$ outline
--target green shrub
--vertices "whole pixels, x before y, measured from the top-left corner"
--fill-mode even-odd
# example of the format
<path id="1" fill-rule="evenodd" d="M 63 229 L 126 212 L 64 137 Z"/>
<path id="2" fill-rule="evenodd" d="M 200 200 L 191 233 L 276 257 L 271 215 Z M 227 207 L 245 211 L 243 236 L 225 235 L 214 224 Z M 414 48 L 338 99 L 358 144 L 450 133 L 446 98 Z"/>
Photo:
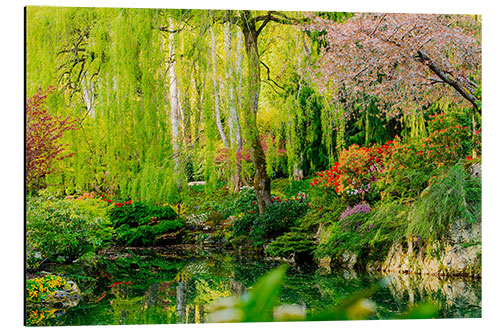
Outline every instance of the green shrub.
<path id="1" fill-rule="evenodd" d="M 296 195 L 300 192 L 307 193 L 312 192 L 313 190 L 310 185 L 311 179 L 295 180 L 286 178 L 282 179 L 272 180 L 271 186 L 272 194 L 279 196 L 288 197 L 292 197 Z"/>
<path id="2" fill-rule="evenodd" d="M 351 251 L 357 254 L 359 254 L 365 249 L 368 239 L 361 230 L 361 226 L 366 222 L 372 213 L 356 213 L 358 214 L 351 215 L 345 218 L 341 221 L 333 224 L 329 227 L 330 236 L 326 242 L 319 245 L 315 252 L 315 257 L 320 257 L 329 256 L 334 258 L 339 257 L 346 251 Z"/>
<path id="3" fill-rule="evenodd" d="M 410 209 L 410 206 L 397 201 L 393 201 L 389 202 L 381 203 L 374 208 L 366 223 L 363 228 L 367 228 L 372 231 L 369 235 L 370 239 L 370 244 L 374 244 L 379 243 L 391 245 L 395 241 L 399 241 L 403 239 L 405 230 L 408 224 L 408 217 Z"/>
<path id="4" fill-rule="evenodd" d="M 37 263 L 43 260 L 52 261 L 61 258 L 69 263 L 86 253 L 104 247 L 111 239 L 114 233 L 107 215 L 108 209 L 106 203 L 93 198 L 87 198 L 83 200 L 57 200 L 45 197 L 27 197 L 26 226 L 27 230 L 26 234 L 28 267 L 36 268 Z"/>
<path id="5" fill-rule="evenodd" d="M 231 214 L 236 215 L 242 213 L 246 213 L 257 209 L 256 203 L 257 199 L 255 192 L 252 188 L 246 187 L 241 189 L 236 198 L 231 208 Z"/>
<path id="6" fill-rule="evenodd" d="M 430 161 L 425 158 L 422 147 L 411 143 L 404 143 L 399 140 L 395 140 L 389 154 L 384 155 L 383 160 L 385 169 L 376 185 L 381 192 L 382 199 L 405 198 L 414 199 L 424 190 L 428 182 L 436 167 Z"/>
<path id="7" fill-rule="evenodd" d="M 145 202 L 137 202 L 135 203 L 122 205 L 113 207 L 110 213 L 110 219 L 115 228 L 119 227 L 124 224 L 134 227 L 147 224 L 152 221 L 173 220 L 177 218 L 176 212 L 169 206 L 156 206 L 144 203 Z"/>
<path id="8" fill-rule="evenodd" d="M 183 228 L 184 224 L 178 217 L 175 211 L 169 206 L 155 206 L 141 202 L 137 202 L 132 204 L 127 204 L 120 206 L 115 206 L 110 213 L 110 217 L 116 229 L 116 241 L 120 244 L 128 246 L 142 246 L 151 245 L 158 242 L 159 238 L 163 235 L 179 231 Z"/>
<path id="9" fill-rule="evenodd" d="M 157 243 L 161 236 L 181 230 L 185 224 L 180 220 L 175 220 L 171 221 L 167 220 L 151 225 L 142 225 L 135 227 L 131 227 L 127 224 L 123 224 L 116 229 L 117 236 L 116 237 L 116 241 L 121 244 L 128 246 L 145 246 Z"/>
<path id="10" fill-rule="evenodd" d="M 258 214 L 254 211 L 235 221 L 233 228 L 233 236 L 248 235 L 253 241 L 255 246 L 262 244 L 265 240 L 269 240 L 281 235 L 289 230 L 297 224 L 297 220 L 305 214 L 308 208 L 307 203 L 294 200 L 280 201 L 276 201 L 272 204 L 268 206 L 263 214 Z"/>
<path id="11" fill-rule="evenodd" d="M 278 237 L 265 249 L 265 253 L 271 256 L 280 257 L 289 257 L 293 254 L 312 253 L 312 252 L 316 246 L 313 240 L 313 235 L 299 230 L 294 230 Z"/>
<path id="12" fill-rule="evenodd" d="M 224 220 L 224 215 L 221 213 L 217 211 L 213 211 L 209 213 L 206 223 L 211 226 L 217 227 L 221 225 L 223 218 Z"/>
<path id="13" fill-rule="evenodd" d="M 233 223 L 233 237 L 248 235 L 253 225 L 254 221 L 258 218 L 258 214 L 256 213 L 250 213 L 244 215 Z"/>
<path id="14" fill-rule="evenodd" d="M 426 158 L 428 162 L 438 166 L 452 166 L 461 159 L 465 158 L 468 154 L 472 155 L 472 150 L 480 150 L 480 143 L 474 140 L 471 129 L 472 125 L 470 115 L 462 114 L 459 112 L 450 112 L 431 115 L 428 124 L 429 136 L 423 139 L 424 145 L 423 145 Z"/>
<path id="15" fill-rule="evenodd" d="M 473 223 L 480 220 L 481 216 L 481 179 L 471 177 L 460 163 L 448 169 L 448 172 L 433 180 L 431 186 L 424 191 L 421 196 L 415 203 L 412 211 L 409 225 L 406 232 L 407 236 L 419 236 L 424 239 L 436 239 L 442 237 L 451 224 L 460 219 Z"/>

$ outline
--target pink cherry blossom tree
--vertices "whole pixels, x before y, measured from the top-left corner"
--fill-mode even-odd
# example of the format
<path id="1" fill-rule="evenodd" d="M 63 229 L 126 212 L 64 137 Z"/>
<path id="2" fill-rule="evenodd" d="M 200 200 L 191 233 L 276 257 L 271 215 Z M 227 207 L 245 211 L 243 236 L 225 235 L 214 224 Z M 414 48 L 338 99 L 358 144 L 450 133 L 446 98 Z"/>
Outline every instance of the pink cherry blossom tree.
<path id="1" fill-rule="evenodd" d="M 377 97 L 380 104 L 390 116 L 395 116 L 402 111 L 438 101 L 452 102 L 462 106 L 471 106 L 481 113 L 480 83 L 481 79 L 481 20 L 479 16 L 460 15 L 358 13 L 348 19 L 337 23 L 321 17 L 313 17 L 306 29 L 326 32 L 322 37 L 326 46 L 322 48 L 318 67 L 312 72 L 313 78 L 321 90 L 325 91 L 336 100 L 359 96 L 361 92 Z"/>

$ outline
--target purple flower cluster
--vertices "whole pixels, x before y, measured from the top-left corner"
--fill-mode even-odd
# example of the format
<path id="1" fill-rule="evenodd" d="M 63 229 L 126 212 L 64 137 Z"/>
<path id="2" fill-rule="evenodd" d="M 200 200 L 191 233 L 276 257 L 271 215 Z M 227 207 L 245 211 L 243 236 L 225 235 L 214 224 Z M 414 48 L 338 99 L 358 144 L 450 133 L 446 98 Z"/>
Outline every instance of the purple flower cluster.
<path id="1" fill-rule="evenodd" d="M 348 206 L 342 214 L 341 213 L 340 220 L 341 220 L 348 216 L 353 215 L 359 213 L 367 213 L 371 211 L 371 209 L 369 205 L 364 203 L 360 203 L 354 206 L 355 207 Z"/>

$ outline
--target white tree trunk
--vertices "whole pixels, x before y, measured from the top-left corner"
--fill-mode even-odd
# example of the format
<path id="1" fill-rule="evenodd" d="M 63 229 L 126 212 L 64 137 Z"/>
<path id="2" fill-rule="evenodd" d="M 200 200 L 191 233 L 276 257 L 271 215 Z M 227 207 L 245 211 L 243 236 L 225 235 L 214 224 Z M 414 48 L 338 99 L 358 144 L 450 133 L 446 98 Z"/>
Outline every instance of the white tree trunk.
<path id="1" fill-rule="evenodd" d="M 224 32 L 225 51 L 226 61 L 226 77 L 228 104 L 229 115 L 228 124 L 230 132 L 230 138 L 231 146 L 237 150 L 241 149 L 243 142 L 242 142 L 240 122 L 238 111 L 238 104 L 234 94 L 236 83 L 240 84 L 241 71 L 241 61 L 236 62 L 240 67 L 234 70 L 235 65 L 232 44 L 232 33 L 230 29 L 231 25 L 229 22 L 225 23 Z M 242 55 L 242 44 L 241 48 L 237 50 L 237 56 Z M 235 79 L 235 71 L 237 75 Z"/>
<path id="2" fill-rule="evenodd" d="M 87 113 L 91 118 L 95 117 L 95 97 L 94 90 L 92 86 L 92 84 L 89 80 L 85 80 L 85 84 L 82 84 L 82 99 L 83 99 L 87 109 Z"/>
<path id="3" fill-rule="evenodd" d="M 243 49 L 244 45 L 243 36 L 242 32 L 238 30 L 237 33 L 237 48 L 236 46 L 237 59 L 235 71 L 236 71 L 236 78 L 238 82 L 237 91 L 237 97 L 238 109 L 240 109 L 241 111 L 242 105 L 242 91 L 243 71 L 243 67 L 244 53 Z"/>
<path id="4" fill-rule="evenodd" d="M 235 88 L 238 89 L 238 85 L 241 85 L 241 71 L 242 61 L 240 61 L 240 55 L 243 55 L 242 45 L 243 43 L 241 38 L 240 47 L 236 51 L 236 56 L 238 57 L 238 61 L 235 65 L 235 56 L 233 51 L 231 23 L 227 22 L 224 27 L 224 39 L 226 67 L 226 75 L 228 115 L 228 123 L 231 149 L 231 153 L 236 157 L 236 152 L 240 151 L 243 145 L 239 113 L 240 108 L 235 93 Z M 232 189 L 233 193 L 237 193 L 242 185 L 241 168 L 241 161 L 236 159 L 234 165 L 232 165 L 231 180 L 233 186 Z M 235 69 L 235 66 L 239 66 L 240 67 Z M 241 87 L 240 89 L 238 93 L 241 93 Z"/>
<path id="5" fill-rule="evenodd" d="M 211 38 L 212 42 L 211 45 L 212 67 L 212 79 L 214 90 L 215 105 L 216 123 L 222 140 L 225 147 L 229 149 L 229 146 L 224 130 L 221 120 L 220 108 L 219 101 L 219 91 L 217 81 L 217 75 L 215 55 L 215 41 L 214 30 L 213 26 L 210 28 L 211 32 Z"/>
<path id="6" fill-rule="evenodd" d="M 180 144 L 181 137 L 180 134 L 180 108 L 176 70 L 176 47 L 175 34 L 170 32 L 169 37 L 169 52 L 167 60 L 167 64 L 169 81 L 170 116 L 171 122 L 171 126 L 174 161 L 174 170 L 176 177 L 177 186 L 181 187 L 181 179 L 180 175 L 181 171 Z M 172 32 L 175 29 L 173 20 L 169 17 L 169 28 Z"/>

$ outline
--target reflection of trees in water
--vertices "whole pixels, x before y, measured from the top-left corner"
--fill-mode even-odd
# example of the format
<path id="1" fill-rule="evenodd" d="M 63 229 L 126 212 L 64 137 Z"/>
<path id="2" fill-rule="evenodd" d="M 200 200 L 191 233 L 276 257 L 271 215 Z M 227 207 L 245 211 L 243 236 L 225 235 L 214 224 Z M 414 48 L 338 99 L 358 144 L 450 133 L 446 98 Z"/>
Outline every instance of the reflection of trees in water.
<path id="1" fill-rule="evenodd" d="M 216 258 L 210 258 L 203 260 L 195 260 L 187 264 L 178 274 L 176 292 L 176 305 L 177 321 L 183 323 L 198 323 L 202 322 L 205 314 L 206 305 L 216 299 L 223 297 L 230 296 L 230 281 L 232 273 L 231 264 L 226 258 L 219 256 Z"/>
<path id="2" fill-rule="evenodd" d="M 381 288 L 373 295 L 372 299 L 377 305 L 377 318 L 391 318 L 403 312 L 410 306 L 430 298 L 441 304 L 441 311 L 439 317 L 451 318 L 470 317 L 480 317 L 481 309 L 480 282 L 468 281 L 459 278 L 449 279 L 432 276 L 408 275 L 397 276 L 393 275 L 387 288 Z M 198 315 L 203 318 L 205 313 L 199 306 L 208 304 L 210 299 L 215 299 L 215 295 L 226 292 L 230 295 L 241 295 L 263 275 L 271 269 L 277 267 L 279 263 L 253 260 L 246 258 L 236 258 L 226 261 L 220 259 L 213 261 L 202 261 L 187 265 L 184 270 L 190 272 L 193 277 L 188 283 L 186 308 L 191 311 L 189 322 L 193 322 Z M 326 273 L 321 270 L 305 270 L 299 267 L 290 267 L 282 284 L 281 303 L 296 304 L 305 306 L 308 312 L 316 313 L 327 309 L 337 304 L 350 295 L 366 288 L 383 278 L 382 274 L 373 274 L 337 271 Z"/>
<path id="3" fill-rule="evenodd" d="M 388 288 L 393 298 L 401 303 L 412 305 L 417 302 L 429 299 L 438 303 L 441 307 L 439 317 L 454 318 L 481 317 L 481 281 L 472 279 L 447 277 L 440 277 L 429 275 L 416 275 L 392 274 L 388 275 L 390 282 Z"/>
<path id="4" fill-rule="evenodd" d="M 186 296 L 187 289 L 186 282 L 180 280 L 176 288 L 176 305 L 177 321 L 180 322 L 184 322 L 186 313 Z"/>
<path id="5" fill-rule="evenodd" d="M 60 318 L 54 318 L 58 325 L 127 324 L 190 323 L 203 323 L 210 302 L 220 297 L 241 295 L 262 276 L 271 269 L 280 265 L 279 263 L 234 256 L 226 253 L 210 253 L 205 257 L 179 259 L 155 254 L 147 255 L 143 252 L 106 262 L 107 272 L 113 276 L 113 280 L 105 280 L 103 285 L 105 289 L 96 289 L 94 301 L 106 290 L 107 296 L 98 303 L 84 302 Z M 399 314 L 412 304 L 430 297 L 442 305 L 439 317 L 479 317 L 481 313 L 481 281 L 413 275 L 397 275 L 393 274 L 387 288 L 380 289 L 371 298 L 377 305 L 377 318 L 391 318 Z M 304 305 L 309 313 L 318 313 L 339 303 L 348 296 L 367 287 L 381 279 L 383 275 L 338 271 L 327 271 L 319 269 L 307 269 L 291 266 L 288 270 L 282 284 L 281 303 Z M 108 289 L 110 282 L 123 281 L 133 281 L 133 285 L 121 284 Z"/>

